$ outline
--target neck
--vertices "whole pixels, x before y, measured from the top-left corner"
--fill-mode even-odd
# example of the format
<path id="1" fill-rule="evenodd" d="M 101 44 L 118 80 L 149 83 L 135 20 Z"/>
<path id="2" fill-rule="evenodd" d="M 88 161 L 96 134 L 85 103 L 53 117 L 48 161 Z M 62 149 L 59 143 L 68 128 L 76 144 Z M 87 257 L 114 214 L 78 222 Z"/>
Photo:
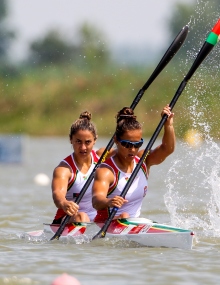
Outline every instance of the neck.
<path id="1" fill-rule="evenodd" d="M 92 159 L 90 153 L 88 156 L 84 157 L 78 157 L 74 152 L 73 154 L 74 160 L 78 168 L 81 172 L 86 173 L 90 167 L 92 163 Z"/>
<path id="2" fill-rule="evenodd" d="M 116 154 L 113 159 L 114 159 L 114 163 L 115 162 L 119 169 L 126 173 L 132 173 L 132 172 L 134 169 L 134 159 L 130 160 L 127 159 L 117 154 Z"/>

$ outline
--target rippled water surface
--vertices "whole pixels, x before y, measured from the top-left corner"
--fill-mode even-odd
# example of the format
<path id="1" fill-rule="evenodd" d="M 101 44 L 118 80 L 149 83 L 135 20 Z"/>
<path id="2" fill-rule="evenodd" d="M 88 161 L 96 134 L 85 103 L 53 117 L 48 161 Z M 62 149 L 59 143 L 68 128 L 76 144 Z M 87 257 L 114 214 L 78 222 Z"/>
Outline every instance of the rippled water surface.
<path id="1" fill-rule="evenodd" d="M 212 143 L 208 145 L 204 144 L 198 149 L 191 148 L 182 142 L 178 142 L 175 153 L 161 165 L 152 167 L 149 182 L 149 191 L 145 198 L 142 212 L 142 216 L 164 223 L 191 229 L 196 232 L 196 239 L 192 250 L 186 250 L 166 248 L 154 248 L 140 247 L 131 243 L 108 239 L 96 240 L 92 242 L 69 240 L 65 242 L 58 241 L 48 242 L 44 240 L 31 240 L 20 237 L 27 231 L 41 229 L 43 223 L 50 223 L 54 215 L 56 209 L 52 201 L 50 185 L 44 186 L 34 183 L 34 177 L 42 172 L 51 178 L 53 170 L 57 163 L 72 151 L 67 138 L 27 138 L 25 142 L 24 162 L 20 164 L 0 164 L 0 171 L 1 214 L 0 227 L 0 284 L 50 284 L 54 278 L 65 272 L 76 277 L 84 285 L 105 284 L 109 285 L 118 284 L 122 285 L 167 284 L 216 284 L 220 281 L 219 264 L 220 251 L 219 194 L 220 181 L 219 174 L 220 164 L 219 160 L 220 154 L 219 144 Z M 100 146 L 105 146 L 107 141 L 99 139 Z"/>

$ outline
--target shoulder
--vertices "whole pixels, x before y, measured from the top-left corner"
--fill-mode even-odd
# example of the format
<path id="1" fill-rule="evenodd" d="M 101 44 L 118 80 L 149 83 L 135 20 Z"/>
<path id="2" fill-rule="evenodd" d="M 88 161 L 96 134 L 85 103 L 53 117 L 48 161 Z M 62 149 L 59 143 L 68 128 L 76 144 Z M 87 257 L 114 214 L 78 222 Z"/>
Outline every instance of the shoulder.
<path id="1" fill-rule="evenodd" d="M 113 149 L 111 149 L 108 151 L 106 153 L 105 159 L 107 159 L 112 156 L 115 155 L 116 151 L 116 150 L 112 148 Z M 100 157 L 103 153 L 105 150 L 104 146 L 103 148 L 100 148 L 100 149 L 96 151 L 96 154 Z"/>
<path id="2" fill-rule="evenodd" d="M 73 158 L 73 154 L 71 154 L 69 155 L 62 160 L 61 162 L 65 162 L 69 164 L 73 164 L 72 163 L 74 159 Z"/>
<path id="3" fill-rule="evenodd" d="M 55 167 L 54 172 L 54 174 L 60 174 L 58 175 L 67 174 L 71 173 L 71 169 L 70 167 L 66 162 L 62 161 Z"/>
<path id="4" fill-rule="evenodd" d="M 97 169 L 96 171 L 99 171 L 100 169 L 100 171 L 108 173 L 109 171 L 113 173 L 114 173 L 114 171 L 110 164 L 111 163 L 105 163 L 109 161 L 107 159 L 107 161 L 101 164 L 100 165 Z"/>
<path id="5" fill-rule="evenodd" d="M 101 148 L 95 151 L 98 156 L 100 157 L 104 151 L 105 149 L 106 148 Z"/>
<path id="6" fill-rule="evenodd" d="M 100 156 L 97 152 L 98 151 L 92 150 L 90 154 L 93 158 L 93 159 L 96 164 L 99 160 Z"/>
<path id="7" fill-rule="evenodd" d="M 105 163 L 102 163 L 96 170 L 95 177 L 99 179 L 103 179 L 107 178 L 112 177 L 114 176 L 114 172 L 113 168 L 109 165 Z"/>

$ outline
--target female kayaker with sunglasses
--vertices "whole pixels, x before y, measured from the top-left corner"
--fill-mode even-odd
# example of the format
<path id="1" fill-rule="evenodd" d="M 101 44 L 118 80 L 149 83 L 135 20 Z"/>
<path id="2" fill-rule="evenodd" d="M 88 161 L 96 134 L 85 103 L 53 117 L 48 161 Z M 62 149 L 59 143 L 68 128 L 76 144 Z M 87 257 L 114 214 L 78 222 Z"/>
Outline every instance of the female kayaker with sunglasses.
<path id="1" fill-rule="evenodd" d="M 148 178 L 150 167 L 161 163 L 174 151 L 175 145 L 175 135 L 173 125 L 173 118 L 174 114 L 170 112 L 170 108 L 167 104 L 163 109 L 161 115 L 167 114 L 168 117 L 164 125 L 164 134 L 160 145 L 150 152 L 129 189 L 124 200 L 120 195 L 126 184 L 126 183 L 144 151 L 145 150 L 139 150 L 143 143 L 142 132 L 142 126 L 137 120 L 132 109 L 125 107 L 119 111 L 116 117 L 117 123 L 114 140 L 116 145 L 116 151 L 114 155 L 106 160 L 96 171 L 92 191 L 92 201 L 93 207 L 97 210 L 97 214 L 94 220 L 96 222 L 105 222 L 109 215 L 113 207 L 117 207 L 118 209 L 115 219 L 121 218 L 136 217 L 140 217 L 141 208 L 143 199 L 146 194 L 148 185 Z"/>

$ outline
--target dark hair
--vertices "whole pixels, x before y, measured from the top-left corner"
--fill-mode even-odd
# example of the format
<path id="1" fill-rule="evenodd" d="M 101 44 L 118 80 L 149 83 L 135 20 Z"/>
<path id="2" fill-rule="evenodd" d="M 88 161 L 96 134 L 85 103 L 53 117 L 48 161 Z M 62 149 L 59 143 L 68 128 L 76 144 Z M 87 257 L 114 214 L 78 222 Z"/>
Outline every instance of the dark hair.
<path id="1" fill-rule="evenodd" d="M 96 128 L 92 122 L 91 123 L 92 114 L 87 111 L 80 113 L 79 119 L 78 119 L 71 125 L 69 135 L 70 141 L 72 138 L 72 136 L 80 130 L 86 130 L 90 131 L 93 135 L 95 140 L 97 139 L 97 133 Z"/>
<path id="2" fill-rule="evenodd" d="M 126 131 L 131 130 L 142 129 L 142 125 L 137 121 L 133 111 L 132 109 L 128 107 L 125 107 L 119 111 L 116 116 L 117 123 L 116 130 L 116 135 L 117 137 L 121 137 Z"/>

